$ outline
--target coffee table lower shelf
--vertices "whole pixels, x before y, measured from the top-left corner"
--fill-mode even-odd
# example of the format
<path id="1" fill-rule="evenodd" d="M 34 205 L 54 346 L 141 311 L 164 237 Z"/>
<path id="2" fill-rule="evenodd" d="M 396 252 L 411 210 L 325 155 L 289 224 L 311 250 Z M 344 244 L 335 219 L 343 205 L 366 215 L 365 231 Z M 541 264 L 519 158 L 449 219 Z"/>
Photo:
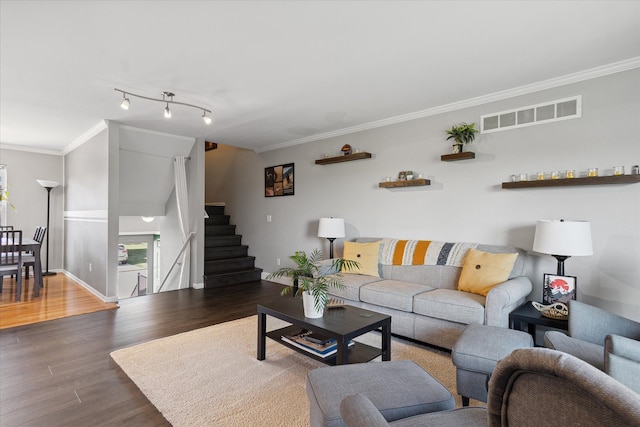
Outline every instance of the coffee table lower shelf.
<path id="1" fill-rule="evenodd" d="M 336 354 L 324 358 L 299 348 L 283 340 L 281 336 L 294 334 L 300 330 L 300 327 L 293 325 L 287 327 L 268 332 L 265 336 L 299 353 L 321 362 L 332 366 L 336 365 Z M 348 363 L 365 363 L 370 361 L 381 355 L 382 353 L 381 349 L 364 344 L 356 341 L 353 346 L 348 349 Z"/>

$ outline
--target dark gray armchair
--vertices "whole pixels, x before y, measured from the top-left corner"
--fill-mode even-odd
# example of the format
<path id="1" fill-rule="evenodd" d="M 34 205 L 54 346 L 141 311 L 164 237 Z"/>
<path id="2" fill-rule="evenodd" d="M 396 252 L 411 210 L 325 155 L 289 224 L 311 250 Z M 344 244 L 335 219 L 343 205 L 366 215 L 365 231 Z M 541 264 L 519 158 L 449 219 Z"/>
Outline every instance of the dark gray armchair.
<path id="1" fill-rule="evenodd" d="M 583 361 L 565 353 L 543 348 L 518 349 L 499 362 L 490 381 L 487 408 L 469 407 L 417 415 L 388 423 L 368 398 L 360 394 L 352 395 L 342 400 L 340 411 L 346 427 L 427 426 L 487 426 L 552 427 L 573 425 L 619 427 L 640 426 L 640 395 L 606 374 Z"/>
<path id="2" fill-rule="evenodd" d="M 565 352 L 583 360 L 610 375 L 640 394 L 640 323 L 633 321 L 598 308 L 572 299 L 569 304 L 568 335 L 557 331 L 549 331 L 545 333 L 544 341 L 545 347 Z"/>

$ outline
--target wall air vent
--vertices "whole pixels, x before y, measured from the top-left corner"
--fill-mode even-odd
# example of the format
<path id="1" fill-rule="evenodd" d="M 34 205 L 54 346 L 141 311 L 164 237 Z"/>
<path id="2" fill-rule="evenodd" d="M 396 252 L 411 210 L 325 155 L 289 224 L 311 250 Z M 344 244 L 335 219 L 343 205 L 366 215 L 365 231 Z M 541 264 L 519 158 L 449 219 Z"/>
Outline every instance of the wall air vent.
<path id="1" fill-rule="evenodd" d="M 541 124 L 549 123 L 564 120 L 573 119 L 581 117 L 582 100 L 582 96 L 579 95 L 574 97 L 562 99 L 501 112 L 482 115 L 480 119 L 481 123 L 481 133 L 488 133 Z"/>

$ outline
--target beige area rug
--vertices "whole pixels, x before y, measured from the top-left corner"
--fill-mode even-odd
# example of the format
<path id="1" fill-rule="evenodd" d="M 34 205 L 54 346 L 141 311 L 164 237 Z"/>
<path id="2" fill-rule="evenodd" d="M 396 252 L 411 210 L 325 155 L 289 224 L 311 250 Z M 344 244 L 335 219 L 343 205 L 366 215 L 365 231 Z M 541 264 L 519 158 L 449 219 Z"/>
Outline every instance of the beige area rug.
<path id="1" fill-rule="evenodd" d="M 257 332 L 257 315 L 237 320 L 204 328 L 114 351 L 110 355 L 153 404 L 173 426 L 309 426 L 309 405 L 305 388 L 306 375 L 309 370 L 326 365 L 299 354 L 267 338 L 266 361 L 256 360 Z M 444 384 L 456 396 L 457 406 L 461 406 L 460 398 L 455 394 L 455 369 L 448 354 L 393 337 L 392 342 L 392 360 L 413 360 Z M 357 340 L 380 348 L 380 333 L 370 332 Z M 268 330 L 277 329 L 288 324 L 267 316 Z"/>

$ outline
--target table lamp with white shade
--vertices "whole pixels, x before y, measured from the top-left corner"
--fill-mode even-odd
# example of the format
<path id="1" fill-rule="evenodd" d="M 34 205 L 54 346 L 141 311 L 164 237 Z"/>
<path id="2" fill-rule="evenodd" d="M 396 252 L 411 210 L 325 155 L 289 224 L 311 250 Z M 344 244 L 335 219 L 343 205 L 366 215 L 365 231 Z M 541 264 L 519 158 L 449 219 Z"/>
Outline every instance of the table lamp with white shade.
<path id="1" fill-rule="evenodd" d="M 533 246 L 533 251 L 551 255 L 558 260 L 557 275 L 564 276 L 564 261 L 571 256 L 588 256 L 593 255 L 593 251 L 590 224 L 588 221 L 565 220 L 562 219 L 558 220 L 538 220 L 536 227 Z"/>
<path id="2" fill-rule="evenodd" d="M 61 184 L 58 182 L 46 180 L 36 180 L 40 185 L 46 189 L 48 194 L 47 207 L 47 231 L 45 237 L 47 241 L 46 248 L 46 270 L 43 274 L 43 276 L 55 275 L 57 272 L 49 272 L 49 242 L 50 230 L 49 226 L 50 214 L 50 198 L 51 190 Z"/>
<path id="3" fill-rule="evenodd" d="M 320 218 L 319 222 L 318 233 L 318 237 L 323 237 L 328 239 L 330 243 L 330 259 L 333 259 L 333 243 L 336 238 L 345 238 L 345 227 L 343 218 L 335 218 L 331 217 L 329 218 Z"/>

